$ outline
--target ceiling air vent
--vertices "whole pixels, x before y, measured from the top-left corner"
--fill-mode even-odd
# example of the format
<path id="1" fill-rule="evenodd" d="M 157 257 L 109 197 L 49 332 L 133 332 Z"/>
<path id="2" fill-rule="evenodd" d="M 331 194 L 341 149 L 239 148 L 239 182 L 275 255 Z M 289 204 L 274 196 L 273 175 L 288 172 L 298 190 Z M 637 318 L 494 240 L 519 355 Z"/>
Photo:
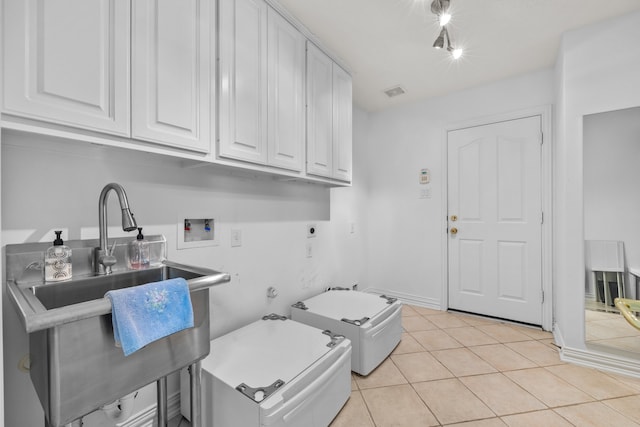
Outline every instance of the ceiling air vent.
<path id="1" fill-rule="evenodd" d="M 384 92 L 387 96 L 391 98 L 397 96 L 398 96 L 403 94 L 407 92 L 400 86 L 397 86 L 384 90 Z"/>

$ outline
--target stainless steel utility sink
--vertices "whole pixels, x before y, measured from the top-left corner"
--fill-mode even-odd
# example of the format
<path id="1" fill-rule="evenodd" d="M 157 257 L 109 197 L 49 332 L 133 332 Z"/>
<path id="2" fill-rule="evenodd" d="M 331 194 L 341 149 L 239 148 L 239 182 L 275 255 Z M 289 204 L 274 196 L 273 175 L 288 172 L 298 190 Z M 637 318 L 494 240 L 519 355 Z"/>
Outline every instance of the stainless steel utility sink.
<path id="1" fill-rule="evenodd" d="M 36 285 L 31 288 L 35 296 L 47 310 L 54 309 L 93 300 L 99 300 L 104 297 L 107 291 L 131 287 L 142 284 L 180 277 L 187 279 L 192 279 L 205 276 L 205 272 L 198 273 L 191 268 L 170 263 L 166 263 L 158 267 L 144 270 L 134 270 L 103 276 L 95 276 L 73 281 Z"/>
<path id="2" fill-rule="evenodd" d="M 41 279 L 32 280 L 33 275 L 26 274 L 23 262 L 21 274 L 13 274 L 20 269 L 11 268 L 16 259 L 24 260 L 24 253 L 12 259 L 17 245 L 7 245 L 7 291 L 29 336 L 31 363 L 30 375 L 50 427 L 62 427 L 98 408 L 205 357 L 209 352 L 209 287 L 230 281 L 230 276 L 225 273 L 163 261 L 146 270 L 124 270 L 105 276 L 91 276 L 90 268 L 87 276 L 76 276 L 76 258 L 85 259 L 83 247 L 73 248 L 74 278 L 67 282 L 43 283 Z M 103 297 L 107 291 L 129 287 L 183 276 L 189 285 L 194 315 L 194 327 L 171 335 L 148 345 L 125 358 L 121 348 L 116 347 L 113 335 L 110 301 Z"/>

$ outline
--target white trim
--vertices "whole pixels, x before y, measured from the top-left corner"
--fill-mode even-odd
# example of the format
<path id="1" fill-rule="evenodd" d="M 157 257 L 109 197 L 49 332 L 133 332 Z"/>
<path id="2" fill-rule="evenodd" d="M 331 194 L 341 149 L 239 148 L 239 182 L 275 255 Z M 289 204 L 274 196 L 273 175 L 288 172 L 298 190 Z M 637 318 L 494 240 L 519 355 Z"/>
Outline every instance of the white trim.
<path id="1" fill-rule="evenodd" d="M 4 332 L 0 336 L 0 425 L 4 425 L 5 416 L 4 405 L 5 398 L 4 395 L 5 381 L 4 370 Z M 3 73 L 4 67 L 4 31 L 0 31 L 0 102 L 4 103 L 4 77 Z M 4 254 L 0 258 L 0 271 L 1 277 L 5 278 L 4 269 Z M 4 7 L 3 2 L 0 2 L 0 22 L 4 22 Z M 4 307 L 4 303 L 3 299 L 4 291 L 0 292 L 0 307 Z M 0 121 L 0 151 L 1 153 L 2 141 L 2 124 Z M 0 331 L 4 331 L 3 318 L 5 316 L 0 316 Z M 0 192 L 0 212 L 2 203 L 1 190 Z M 0 237 L 0 248 L 4 248 L 4 247 Z M 2 223 L 0 214 L 0 224 Z M 0 282 L 4 282 L 4 280 L 0 280 Z"/>
<path id="2" fill-rule="evenodd" d="M 154 404 L 135 414 L 123 423 L 118 425 L 120 427 L 157 427 L 157 405 Z M 170 420 L 179 415 L 180 415 L 180 392 L 179 390 L 167 397 L 167 418 Z"/>
<path id="3" fill-rule="evenodd" d="M 442 130 L 442 180 L 441 195 L 442 193 L 441 218 L 441 235 L 442 265 L 441 264 L 443 281 L 441 287 L 441 305 L 443 310 L 447 310 L 449 306 L 448 291 L 448 283 L 449 279 L 448 272 L 448 127 Z"/>
<path id="4" fill-rule="evenodd" d="M 563 335 L 557 323 L 554 323 L 553 330 L 552 332 L 554 337 L 554 341 L 560 348 L 564 348 L 565 347 L 565 343 Z"/>
<path id="5" fill-rule="evenodd" d="M 640 377 L 640 367 L 636 360 L 627 358 L 609 353 L 600 352 L 589 350 L 563 347 L 560 352 L 561 360 L 579 365 L 597 369 L 621 375 Z"/>
<path id="6" fill-rule="evenodd" d="M 552 122 L 552 105 L 545 105 L 452 123 L 445 128 L 442 145 L 443 194 L 442 217 L 443 221 L 442 236 L 443 273 L 442 294 L 442 309 L 448 309 L 448 241 L 446 232 L 448 209 L 448 132 L 478 126 L 535 116 L 540 116 L 544 142 L 542 146 L 541 171 L 542 181 L 541 185 L 542 199 L 542 207 L 545 219 L 542 225 L 542 289 L 545 296 L 542 304 L 541 325 L 544 330 L 548 331 L 552 329 L 553 323 L 553 301 L 552 258 L 553 232 L 552 228 L 553 208 L 552 202 L 553 198 L 553 168 L 552 147 L 553 143 Z"/>
<path id="7" fill-rule="evenodd" d="M 409 294 L 393 291 L 374 288 L 368 288 L 363 291 L 365 292 L 380 295 L 384 294 L 388 296 L 397 298 L 404 303 L 436 310 L 445 310 L 442 305 L 440 300 L 433 298 L 427 298 L 415 295 Z"/>

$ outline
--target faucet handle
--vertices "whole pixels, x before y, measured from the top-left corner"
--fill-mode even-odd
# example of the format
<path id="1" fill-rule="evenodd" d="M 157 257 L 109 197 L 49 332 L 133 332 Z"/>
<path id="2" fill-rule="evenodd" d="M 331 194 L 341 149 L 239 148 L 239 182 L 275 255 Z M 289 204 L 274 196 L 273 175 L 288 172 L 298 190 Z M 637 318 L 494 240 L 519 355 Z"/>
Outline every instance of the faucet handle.
<path id="1" fill-rule="evenodd" d="M 111 267 L 117 263 L 117 259 L 114 255 L 116 245 L 116 241 L 114 241 L 110 249 L 108 246 L 98 257 L 98 263 L 102 265 L 104 269 L 105 274 L 111 274 Z"/>
<path id="2" fill-rule="evenodd" d="M 106 252 L 108 256 L 113 256 L 114 254 L 115 249 L 116 245 L 116 242 L 115 239 L 110 249 L 108 247 Z"/>

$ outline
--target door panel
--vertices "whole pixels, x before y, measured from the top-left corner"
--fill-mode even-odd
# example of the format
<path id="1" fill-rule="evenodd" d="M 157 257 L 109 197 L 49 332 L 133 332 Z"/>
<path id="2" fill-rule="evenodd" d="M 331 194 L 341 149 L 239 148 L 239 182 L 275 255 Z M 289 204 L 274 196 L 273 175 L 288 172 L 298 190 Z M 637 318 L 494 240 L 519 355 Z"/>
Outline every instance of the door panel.
<path id="1" fill-rule="evenodd" d="M 132 134 L 134 138 L 205 152 L 210 150 L 210 83 L 210 17 L 209 2 L 201 0 L 140 0 L 133 3 L 132 108 Z"/>
<path id="2" fill-rule="evenodd" d="M 449 308 L 541 325 L 542 316 L 541 247 L 541 118 L 537 116 L 448 132 L 449 260 Z M 458 233 L 450 232 L 454 226 Z"/>
<path id="3" fill-rule="evenodd" d="M 483 295 L 482 266 L 482 258 L 484 242 L 480 241 L 466 240 L 459 243 L 459 258 L 465 260 L 464 264 L 460 265 L 460 292 L 478 295 Z"/>
<path id="4" fill-rule="evenodd" d="M 220 128 L 219 155 L 223 157 L 265 164 L 267 159 L 267 4 L 261 0 L 221 0 L 219 4 L 219 47 L 220 97 L 219 124 Z"/>
<path id="5" fill-rule="evenodd" d="M 333 65 L 333 116 L 332 173 L 332 177 L 346 181 L 351 181 L 352 175 L 352 110 L 353 106 L 352 97 L 352 77 L 335 63 Z"/>
<path id="6" fill-rule="evenodd" d="M 266 162 L 270 165 L 298 171 L 303 169 L 304 123 L 304 82 L 305 60 L 305 39 L 299 31 L 274 10 L 269 9 L 268 18 L 268 70 L 269 82 L 268 113 L 272 116 L 268 117 L 268 157 Z"/>
<path id="7" fill-rule="evenodd" d="M 333 99 L 332 60 L 311 43 L 307 42 L 307 102 L 308 106 L 307 113 L 307 173 L 331 178 L 333 169 L 332 160 Z"/>
<path id="8" fill-rule="evenodd" d="M 99 0 L 95 1 L 75 0 L 46 1 L 42 0 L 6 0 L 4 4 L 4 16 L 3 29 L 6 41 L 12 41 L 4 44 L 4 110 L 9 113 L 65 125 L 129 137 L 129 98 L 128 73 L 130 21 L 129 2 L 121 0 Z"/>

